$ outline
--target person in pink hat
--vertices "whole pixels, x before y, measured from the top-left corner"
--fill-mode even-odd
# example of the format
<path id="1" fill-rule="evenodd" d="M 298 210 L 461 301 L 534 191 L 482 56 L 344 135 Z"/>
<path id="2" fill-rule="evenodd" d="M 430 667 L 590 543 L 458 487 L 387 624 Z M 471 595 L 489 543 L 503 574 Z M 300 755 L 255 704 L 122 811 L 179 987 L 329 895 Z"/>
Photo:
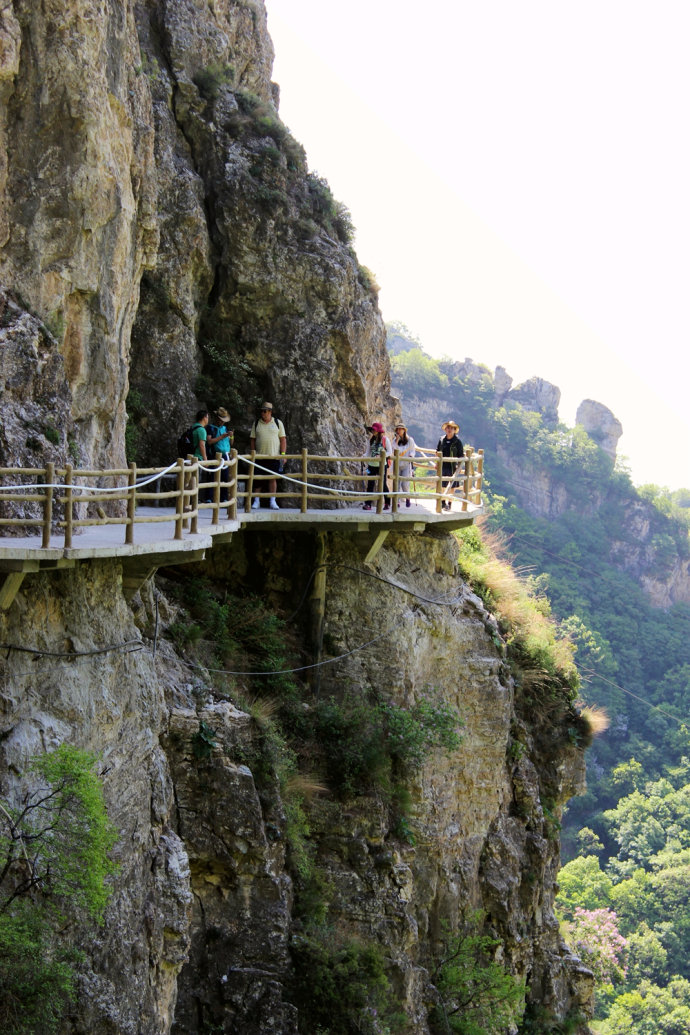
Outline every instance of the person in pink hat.
<path id="1" fill-rule="evenodd" d="M 391 446 L 385 433 L 383 425 L 379 422 L 375 422 L 366 429 L 371 433 L 368 450 L 366 457 L 367 469 L 367 477 L 366 492 L 371 493 L 378 492 L 378 482 L 381 464 L 384 465 L 383 489 L 384 493 L 384 510 L 389 510 L 391 501 L 388 494 L 387 473 L 389 459 L 392 454 Z M 364 504 L 362 510 L 372 510 L 372 502 L 367 500 Z"/>

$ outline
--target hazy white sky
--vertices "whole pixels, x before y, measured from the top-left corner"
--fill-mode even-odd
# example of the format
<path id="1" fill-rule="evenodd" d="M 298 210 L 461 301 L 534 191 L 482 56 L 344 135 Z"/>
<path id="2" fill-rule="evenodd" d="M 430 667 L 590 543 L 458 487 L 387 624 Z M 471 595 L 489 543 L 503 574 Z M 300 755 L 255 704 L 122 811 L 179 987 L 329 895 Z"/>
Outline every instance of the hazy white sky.
<path id="1" fill-rule="evenodd" d="M 688 139 L 690 64 L 687 59 L 690 7 L 686 0 L 441 0 L 424 5 L 408 0 L 349 0 L 345 6 L 321 0 L 265 0 L 276 53 L 274 77 L 281 87 L 281 116 L 307 151 L 310 168 L 327 178 L 335 194 L 352 212 L 359 260 L 377 276 L 384 319 L 404 321 L 431 354 L 505 366 L 516 383 L 536 374 L 561 388 L 561 419 L 572 425 L 579 401 L 591 397 L 609 406 L 625 427 L 618 451 L 627 457 L 635 481 L 690 488 L 690 314 L 687 297 L 690 280 L 690 146 Z"/>

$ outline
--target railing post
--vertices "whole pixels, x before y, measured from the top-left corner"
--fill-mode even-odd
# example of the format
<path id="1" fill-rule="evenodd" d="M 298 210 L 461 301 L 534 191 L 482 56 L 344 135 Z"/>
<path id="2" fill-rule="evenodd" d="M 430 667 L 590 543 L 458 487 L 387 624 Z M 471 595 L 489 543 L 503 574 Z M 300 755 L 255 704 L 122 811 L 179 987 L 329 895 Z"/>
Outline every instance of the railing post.
<path id="1" fill-rule="evenodd" d="M 136 463 L 132 461 L 129 465 L 128 485 L 127 508 L 127 520 L 125 536 L 125 545 L 132 545 L 134 540 L 134 525 L 136 509 Z"/>
<path id="2" fill-rule="evenodd" d="M 179 540 L 183 539 L 184 506 L 185 473 L 184 458 L 178 458 L 177 463 L 177 490 L 176 507 L 175 530 L 174 539 Z"/>
<path id="3" fill-rule="evenodd" d="M 473 479 L 473 448 L 468 446 L 465 450 L 465 456 L 464 497 L 462 504 L 462 510 L 466 512 L 470 496 Z"/>
<path id="4" fill-rule="evenodd" d="M 70 548 L 72 544 L 73 520 L 72 505 L 72 481 L 73 469 L 71 464 L 67 464 L 65 468 L 65 495 L 64 499 L 65 515 L 64 544 L 64 548 Z"/>
<path id="5" fill-rule="evenodd" d="M 221 479 L 221 466 L 223 462 L 222 458 L 216 460 L 217 467 L 214 473 L 213 504 L 211 524 L 217 525 L 219 521 L 220 501 Z"/>
<path id="6" fill-rule="evenodd" d="M 237 509 L 238 489 L 239 479 L 238 474 L 239 466 L 237 456 L 237 450 L 233 448 L 230 455 L 229 482 L 229 487 L 227 516 L 229 520 L 236 520 L 237 516 Z"/>
<path id="7" fill-rule="evenodd" d="M 437 495 L 436 504 L 436 514 L 441 513 L 442 509 L 442 504 L 443 482 L 442 476 L 443 462 L 443 456 L 441 452 L 438 452 L 436 461 L 437 479 L 436 491 Z"/>
<path id="8" fill-rule="evenodd" d="M 256 451 L 251 449 L 250 455 L 249 476 L 247 482 L 247 493 L 245 503 L 245 509 L 250 510 L 252 505 L 253 487 L 255 471 L 255 461 Z"/>
<path id="9" fill-rule="evenodd" d="M 192 507 L 192 516 L 190 522 L 190 534 L 197 534 L 198 531 L 199 495 L 200 471 L 198 458 L 194 457 L 194 465 L 191 475 L 192 480 L 191 485 L 192 493 L 190 500 Z"/>
<path id="10" fill-rule="evenodd" d="M 386 469 L 385 465 L 387 461 L 385 454 L 379 454 L 378 494 L 376 509 L 377 514 L 383 513 L 382 512 L 384 500 L 383 499 L 383 491 Z"/>
<path id="11" fill-rule="evenodd" d="M 302 482 L 301 493 L 301 506 L 300 504 L 301 513 L 306 513 L 308 506 L 308 486 L 307 482 L 308 476 L 308 450 L 304 447 L 301 452 L 301 478 Z"/>
<path id="12" fill-rule="evenodd" d="M 484 448 L 477 450 L 478 459 L 477 462 L 477 484 L 476 488 L 477 496 L 476 504 L 480 506 L 481 504 L 482 491 L 483 487 L 483 474 Z"/>
<path id="13" fill-rule="evenodd" d="M 44 522 L 42 532 L 42 547 L 47 548 L 50 544 L 50 537 L 52 521 L 53 503 L 53 488 L 47 487 L 44 501 Z M 47 463 L 45 471 L 46 481 L 46 486 L 52 486 L 55 480 L 54 475 L 54 463 Z"/>
<path id="14" fill-rule="evenodd" d="M 393 473 L 393 484 L 392 507 L 392 512 L 397 514 L 398 508 L 399 475 L 399 466 L 400 460 L 399 451 L 397 448 L 394 452 Z"/>

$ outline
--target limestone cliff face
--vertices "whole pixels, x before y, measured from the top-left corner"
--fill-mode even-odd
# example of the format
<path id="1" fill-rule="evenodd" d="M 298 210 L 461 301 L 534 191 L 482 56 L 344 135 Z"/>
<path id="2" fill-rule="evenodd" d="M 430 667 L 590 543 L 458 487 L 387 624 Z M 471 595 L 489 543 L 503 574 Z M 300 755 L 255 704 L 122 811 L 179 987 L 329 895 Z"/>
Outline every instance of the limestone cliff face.
<path id="1" fill-rule="evenodd" d="M 177 434 L 199 405 L 231 407 L 241 446 L 257 403 L 269 396 L 288 426 L 290 449 L 360 454 L 365 422 L 394 415 L 382 322 L 369 276 L 350 247 L 348 217 L 279 120 L 265 10 L 261 0 L 133 0 L 107 5 L 98 0 L 10 0 L 0 12 L 0 368 L 3 396 L 0 461 L 6 465 L 120 466 L 124 460 L 127 417 L 143 463 L 173 459 Z M 0 612 L 0 794 L 17 798 L 30 756 L 67 741 L 98 754 L 110 817 L 118 829 L 117 872 L 105 927 L 79 932 L 85 958 L 65 1032 L 158 1035 L 209 1030 L 294 1033 L 299 1020 L 291 989 L 300 920 L 294 909 L 294 866 L 286 849 L 287 808 L 278 786 L 268 787 L 256 757 L 261 725 L 246 707 L 247 686 L 189 667 L 161 634 L 174 623 L 176 607 L 152 581 L 128 607 L 117 560 L 27 576 L 9 611 Z M 510 972 L 528 979 L 534 999 L 561 1017 L 589 1007 L 590 979 L 561 945 L 552 910 L 559 843 L 549 816 L 581 783 L 582 757 L 563 736 L 563 721 L 535 715 L 510 676 L 496 624 L 458 578 L 452 538 L 414 535 L 390 539 L 370 573 L 404 584 L 416 597 L 343 566 L 362 553 L 359 538 L 330 540 L 326 632 L 334 654 L 360 645 L 362 631 L 392 623 L 384 641 L 323 674 L 321 694 L 374 685 L 383 699 L 413 704 L 430 684 L 463 714 L 465 739 L 452 756 L 431 756 L 409 783 L 415 844 L 401 837 L 376 794 L 338 803 L 329 792 L 310 813 L 314 849 L 335 890 L 331 906 L 336 924 L 381 946 L 413 1031 L 425 1035 L 432 987 L 429 968 L 443 922 L 481 906 Z M 277 609 L 293 610 L 313 558 L 313 542 L 249 536 L 215 551 L 203 572 L 248 595 L 260 586 Z M 312 643 L 299 626 L 300 650 L 311 657 Z"/>
<path id="2" fill-rule="evenodd" d="M 679 551 L 678 546 L 660 527 L 659 515 L 653 505 L 642 499 L 630 501 L 624 509 L 617 536 L 612 540 L 611 555 L 613 560 L 640 582 L 654 606 L 667 608 L 676 603 L 690 603 L 690 559 Z"/>
<path id="3" fill-rule="evenodd" d="M 271 397 L 290 430 L 291 445 L 321 451 L 361 449 L 365 422 L 392 413 L 382 323 L 373 292 L 348 243 L 347 219 L 324 184 L 308 174 L 304 152 L 279 121 L 271 72 L 273 53 L 261 0 L 126 3 L 104 8 L 100 0 L 36 3 L 14 0 L 0 15 L 0 278 L 5 288 L 51 330 L 50 349 L 61 358 L 60 380 L 70 399 L 70 417 L 79 453 L 93 466 L 122 465 L 128 389 L 141 461 L 173 460 L 177 436 L 199 405 L 230 405 L 237 428 L 247 429 L 261 398 Z"/>
<path id="4" fill-rule="evenodd" d="M 3 90 L 2 125 L 2 246 L 0 274 L 4 287 L 12 292 L 54 332 L 52 348 L 62 354 L 64 383 L 71 396 L 71 414 L 82 453 L 91 463 L 103 465 L 122 457 L 130 334 L 138 302 L 138 284 L 144 264 L 153 262 L 158 241 L 149 92 L 134 70 L 141 61 L 131 5 L 50 2 L 40 5 L 20 1 L 4 6 L 2 21 Z"/>
<path id="5" fill-rule="evenodd" d="M 2 666 L 0 709 L 3 736 L 0 748 L 0 780 L 3 795 L 13 800 L 20 790 L 19 778 L 29 758 L 67 742 L 91 751 L 100 759 L 109 814 L 119 833 L 114 856 L 119 868 L 106 924 L 98 932 L 84 932 L 80 941 L 89 961 L 81 976 L 79 1006 L 68 1029 L 75 1032 L 168 1032 L 176 998 L 176 976 L 188 950 L 191 893 L 187 850 L 172 825 L 173 783 L 159 737 L 167 715 L 164 694 L 149 652 L 130 653 L 117 645 L 141 639 L 121 593 L 121 569 L 116 563 L 106 562 L 58 574 L 29 576 L 9 613 L 1 616 L 1 642 L 35 650 L 35 655 L 8 650 Z M 61 654 L 62 658 L 40 656 L 41 650 Z M 88 653 L 113 645 L 112 653 Z"/>
<path id="6" fill-rule="evenodd" d="M 409 991 L 416 1031 L 425 1031 L 423 1003 L 428 1001 L 428 958 L 446 922 L 474 907 L 485 911 L 514 973 L 527 979 L 536 991 L 535 1001 L 561 1015 L 586 1008 L 591 984 L 561 942 L 552 909 L 559 849 L 544 808 L 547 801 L 562 803 L 584 788 L 582 751 L 567 747 L 562 717 L 535 716 L 510 676 L 494 619 L 457 576 L 456 547 L 451 536 L 391 536 L 376 561 L 376 580 L 352 568 L 350 542 L 334 538 L 328 560 L 333 565 L 326 626 L 334 653 L 344 652 L 360 637 L 382 627 L 395 629 L 395 649 L 375 648 L 347 658 L 341 670 L 322 683 L 322 692 L 337 692 L 342 682 L 374 687 L 386 698 L 414 706 L 431 688 L 460 712 L 464 724 L 462 745 L 451 756 L 440 752 L 428 760 L 412 785 L 414 846 L 397 843 L 385 817 L 373 809 L 344 816 L 339 828 L 320 831 L 336 886 L 348 889 L 335 906 L 354 930 L 383 937 Z M 348 875 L 353 858 L 358 860 L 356 882 Z"/>
<path id="7" fill-rule="evenodd" d="M 99 753 L 107 802 L 119 834 L 114 892 L 103 929 L 83 932 L 86 961 L 80 972 L 79 997 L 64 1032 L 181 1034 L 212 1029 L 249 1035 L 298 1032 L 293 994 L 294 954 L 305 920 L 294 911 L 294 867 L 287 858 L 288 828 L 280 788 L 260 775 L 262 726 L 237 704 L 248 695 L 244 682 L 188 668 L 162 634 L 178 616 L 176 606 L 148 584 L 130 612 L 123 598 L 117 561 L 61 573 L 29 575 L 0 628 L 1 643 L 81 656 L 58 660 L 10 651 L 2 656 L 0 770 L 3 793 L 13 795 L 28 756 L 66 741 Z M 353 688 L 372 688 L 381 700 L 411 707 L 428 693 L 457 709 L 463 722 L 462 741 L 451 753 L 434 750 L 408 779 L 410 825 L 402 838 L 390 808 L 377 792 L 341 798 L 328 785 L 309 810 L 310 839 L 320 871 L 332 888 L 328 919 L 341 938 L 355 937 L 380 946 L 412 1032 L 428 1033 L 427 1014 L 436 994 L 429 975 L 443 925 L 481 908 L 510 972 L 529 981 L 531 1001 L 561 1017 L 588 1010 L 592 978 L 562 944 L 553 912 L 559 846 L 555 823 L 562 802 L 583 787 L 583 752 L 569 741 L 569 707 L 538 706 L 514 683 L 495 621 L 457 576 L 455 541 L 450 536 L 408 534 L 390 537 L 371 567 L 357 562 L 363 545 L 356 536 L 328 536 L 325 643 L 334 657 L 383 632 L 377 643 L 323 669 L 317 699 L 337 699 Z M 284 543 L 270 550 L 259 536 L 238 535 L 228 546 L 215 548 L 204 572 L 242 592 L 260 579 L 277 608 L 299 598 L 310 566 L 308 542 Z M 317 700 L 305 684 L 302 694 L 306 710 Z M 88 655 L 107 645 L 110 653 Z"/>
<path id="8" fill-rule="evenodd" d="M 42 467 L 50 461 L 60 466 L 69 461 L 76 462 L 79 458 L 75 431 L 70 412 L 70 396 L 65 382 L 63 360 L 56 348 L 55 340 L 49 329 L 7 294 L 0 298 L 0 383 L 2 387 L 2 423 L 0 429 L 0 466 Z"/>

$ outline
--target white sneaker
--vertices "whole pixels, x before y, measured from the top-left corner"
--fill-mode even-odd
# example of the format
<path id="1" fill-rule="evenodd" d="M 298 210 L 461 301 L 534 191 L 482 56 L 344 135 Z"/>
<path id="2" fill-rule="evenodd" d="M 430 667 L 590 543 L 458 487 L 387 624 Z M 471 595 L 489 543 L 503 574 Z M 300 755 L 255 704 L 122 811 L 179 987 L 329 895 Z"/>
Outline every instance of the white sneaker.
<path id="1" fill-rule="evenodd" d="M 251 506 L 251 510 L 255 510 L 259 508 L 260 502 L 258 498 L 255 498 L 252 503 Z"/>
<path id="2" fill-rule="evenodd" d="M 273 510 L 278 510 L 280 509 L 275 498 L 270 498 L 269 503 L 269 508 Z"/>

